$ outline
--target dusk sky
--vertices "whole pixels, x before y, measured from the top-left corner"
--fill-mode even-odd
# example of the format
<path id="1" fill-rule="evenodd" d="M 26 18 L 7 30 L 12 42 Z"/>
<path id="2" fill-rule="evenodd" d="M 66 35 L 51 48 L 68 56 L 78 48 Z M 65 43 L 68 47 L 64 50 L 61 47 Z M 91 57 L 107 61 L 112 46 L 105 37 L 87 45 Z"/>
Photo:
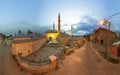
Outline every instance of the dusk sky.
<path id="1" fill-rule="evenodd" d="M 98 22 L 104 18 L 105 18 L 112 15 L 113 14 L 120 12 L 120 0 L 0 0 L 0 33 L 10 34 L 11 33 L 17 33 L 19 29 L 24 32 L 25 32 L 29 29 L 31 29 L 31 31 L 38 32 L 44 32 L 47 30 L 52 29 L 52 25 L 54 21 L 55 24 L 57 28 L 57 21 L 58 13 L 60 13 L 61 17 L 61 26 L 62 31 L 70 32 L 70 26 L 73 25 L 73 30 L 75 35 L 81 35 L 85 34 L 90 33 L 95 29 L 97 28 L 97 26 Z M 115 31 L 119 31 L 120 29 L 120 16 L 119 14 L 114 17 L 110 19 L 111 23 L 112 23 L 111 28 L 111 30 Z"/>

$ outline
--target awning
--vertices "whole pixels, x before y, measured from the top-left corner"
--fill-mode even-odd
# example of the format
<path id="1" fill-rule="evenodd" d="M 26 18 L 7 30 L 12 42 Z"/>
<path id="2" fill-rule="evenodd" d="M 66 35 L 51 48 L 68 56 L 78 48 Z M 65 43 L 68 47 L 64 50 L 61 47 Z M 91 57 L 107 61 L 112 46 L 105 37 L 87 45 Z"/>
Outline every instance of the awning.
<path id="1" fill-rule="evenodd" d="M 111 45 L 116 45 L 120 44 L 120 41 L 118 41 L 114 43 Z"/>

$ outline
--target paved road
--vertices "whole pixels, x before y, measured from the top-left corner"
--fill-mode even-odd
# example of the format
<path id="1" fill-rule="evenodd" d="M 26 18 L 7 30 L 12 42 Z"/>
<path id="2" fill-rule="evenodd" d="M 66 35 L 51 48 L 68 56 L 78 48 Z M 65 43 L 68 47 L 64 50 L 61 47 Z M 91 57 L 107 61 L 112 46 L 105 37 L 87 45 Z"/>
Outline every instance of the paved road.
<path id="1" fill-rule="evenodd" d="M 10 47 L 4 44 L 0 44 L 0 75 L 32 75 L 29 73 L 27 73 L 20 70 L 20 69 L 16 64 L 12 58 L 10 52 Z"/>
<path id="2" fill-rule="evenodd" d="M 97 50 L 94 49 L 92 45 L 92 43 L 88 42 L 84 45 L 84 46 L 76 50 L 75 51 L 75 52 L 65 58 L 58 66 L 59 66 L 58 70 L 52 71 L 53 72 L 46 74 L 49 75 L 120 75 L 120 66 L 116 64 L 115 65 L 107 61 L 101 57 L 97 51 Z"/>
<path id="3" fill-rule="evenodd" d="M 87 42 L 84 46 L 80 48 L 75 50 L 75 52 L 70 55 L 66 56 L 64 60 L 57 66 L 59 66 L 58 69 L 51 72 L 46 75 L 120 75 L 120 67 L 119 65 L 115 65 L 111 63 L 108 62 L 102 58 L 94 48 L 93 48 L 91 43 Z M 6 45 L 2 44 L 1 46 L 0 44 L 0 75 L 32 75 L 28 72 L 24 72 L 22 70 L 21 72 L 19 68 L 11 57 L 10 51 L 10 47 Z"/>

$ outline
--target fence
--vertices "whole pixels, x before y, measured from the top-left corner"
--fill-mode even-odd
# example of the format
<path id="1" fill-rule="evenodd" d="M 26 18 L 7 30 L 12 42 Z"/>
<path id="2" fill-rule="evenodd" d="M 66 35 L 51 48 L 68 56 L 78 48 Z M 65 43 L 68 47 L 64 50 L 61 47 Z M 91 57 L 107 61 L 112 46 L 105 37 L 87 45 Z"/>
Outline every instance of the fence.
<path id="1" fill-rule="evenodd" d="M 47 56 L 47 59 L 43 61 L 37 61 L 39 62 L 29 60 L 24 58 L 20 57 L 20 60 L 29 64 L 30 65 L 36 65 L 40 66 L 48 64 L 52 63 L 51 62 L 50 60 Z"/>

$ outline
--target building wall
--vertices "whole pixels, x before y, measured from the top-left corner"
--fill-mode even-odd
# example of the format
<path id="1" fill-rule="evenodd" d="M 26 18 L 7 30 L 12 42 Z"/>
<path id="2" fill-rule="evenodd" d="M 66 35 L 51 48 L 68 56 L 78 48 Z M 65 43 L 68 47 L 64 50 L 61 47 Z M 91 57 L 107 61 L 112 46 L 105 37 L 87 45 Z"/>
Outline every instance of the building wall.
<path id="1" fill-rule="evenodd" d="M 90 35 L 90 41 L 93 41 L 93 35 Z"/>
<path id="2" fill-rule="evenodd" d="M 0 35 L 0 45 L 3 41 L 3 37 L 4 36 Z"/>
<path id="3" fill-rule="evenodd" d="M 2 39 L 0 37 L 0 45 L 2 43 Z"/>
<path id="4" fill-rule="evenodd" d="M 60 33 L 47 33 L 45 34 L 48 40 L 49 40 L 49 37 L 52 37 L 52 40 L 56 40 L 59 34 Z"/>
<path id="5" fill-rule="evenodd" d="M 61 44 L 68 44 L 69 40 L 70 40 L 71 36 L 67 34 L 60 34 L 59 38 L 58 39 Z"/>
<path id="6" fill-rule="evenodd" d="M 11 44 L 13 40 L 11 39 L 5 39 L 5 43 L 9 46 L 11 46 Z"/>
<path id="7" fill-rule="evenodd" d="M 45 42 L 46 42 L 46 38 L 41 38 L 37 39 L 33 39 L 26 41 L 21 41 L 23 42 L 18 41 L 18 42 L 14 40 L 12 43 L 12 49 L 11 50 L 13 51 L 11 51 L 13 55 L 21 55 L 23 57 L 30 55 L 32 53 L 37 50 L 41 47 L 42 47 Z"/>
<path id="8" fill-rule="evenodd" d="M 94 42 L 100 44 L 101 44 L 105 46 L 107 46 L 108 42 L 108 31 L 103 30 L 99 30 L 98 32 L 94 34 Z M 116 39 L 116 34 L 112 32 L 110 32 L 110 41 L 109 39 L 110 46 Z"/>

